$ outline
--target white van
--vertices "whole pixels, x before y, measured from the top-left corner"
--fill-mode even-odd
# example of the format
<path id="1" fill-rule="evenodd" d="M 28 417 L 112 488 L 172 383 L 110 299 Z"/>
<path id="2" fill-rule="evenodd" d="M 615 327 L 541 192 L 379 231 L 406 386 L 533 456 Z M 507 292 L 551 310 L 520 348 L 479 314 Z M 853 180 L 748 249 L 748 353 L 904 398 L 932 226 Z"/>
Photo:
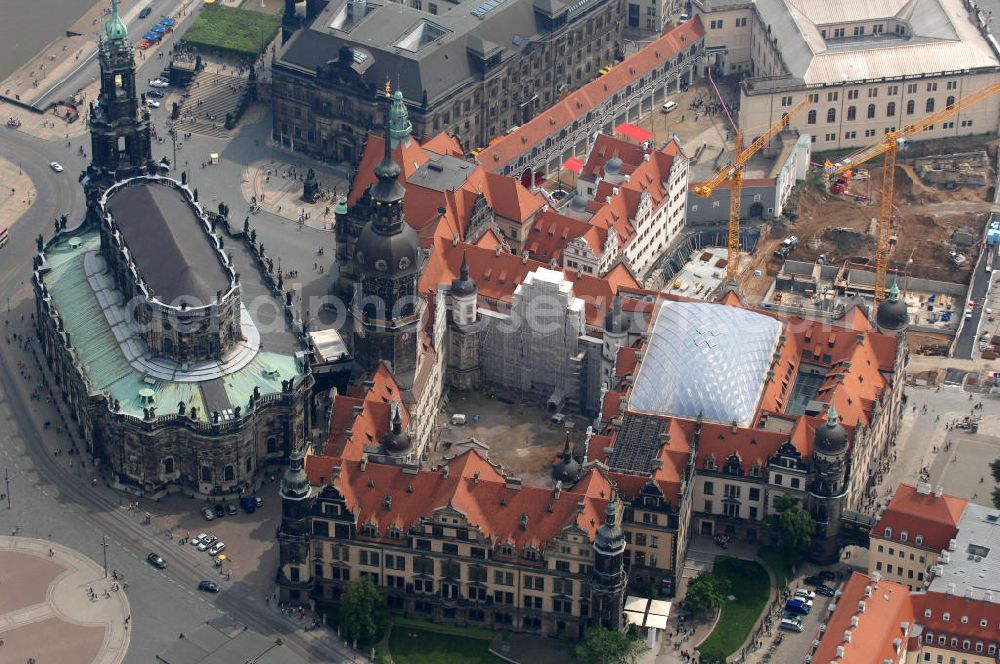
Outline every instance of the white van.
<path id="1" fill-rule="evenodd" d="M 465 414 L 453 414 L 451 418 L 451 425 L 465 425 L 467 422 L 467 418 Z"/>
<path id="2" fill-rule="evenodd" d="M 669 100 L 662 105 L 661 110 L 664 113 L 669 113 L 673 111 L 678 107 L 677 103 L 671 100 Z"/>

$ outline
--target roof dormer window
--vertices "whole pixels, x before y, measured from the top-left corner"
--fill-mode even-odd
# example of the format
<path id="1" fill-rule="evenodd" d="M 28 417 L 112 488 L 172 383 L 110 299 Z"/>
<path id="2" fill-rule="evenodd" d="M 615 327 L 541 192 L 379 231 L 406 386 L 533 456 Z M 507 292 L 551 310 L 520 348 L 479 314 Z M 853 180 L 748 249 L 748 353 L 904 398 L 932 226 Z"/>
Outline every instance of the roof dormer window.
<path id="1" fill-rule="evenodd" d="M 908 538 L 908 531 L 904 530 L 900 532 L 900 541 L 903 542 L 907 542 Z"/>
<path id="2" fill-rule="evenodd" d="M 887 539 L 892 537 L 892 528 L 887 526 L 884 530 L 884 535 Z"/>

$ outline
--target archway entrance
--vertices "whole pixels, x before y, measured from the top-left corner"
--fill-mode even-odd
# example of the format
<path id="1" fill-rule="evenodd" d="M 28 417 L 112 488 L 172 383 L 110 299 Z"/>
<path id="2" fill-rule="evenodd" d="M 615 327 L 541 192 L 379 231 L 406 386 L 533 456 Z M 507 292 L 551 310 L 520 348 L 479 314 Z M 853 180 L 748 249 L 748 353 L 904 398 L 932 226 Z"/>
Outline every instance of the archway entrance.
<path id="1" fill-rule="evenodd" d="M 763 219 L 764 209 L 762 203 L 756 202 L 749 207 L 748 214 L 749 219 L 754 220 L 759 220 Z"/>

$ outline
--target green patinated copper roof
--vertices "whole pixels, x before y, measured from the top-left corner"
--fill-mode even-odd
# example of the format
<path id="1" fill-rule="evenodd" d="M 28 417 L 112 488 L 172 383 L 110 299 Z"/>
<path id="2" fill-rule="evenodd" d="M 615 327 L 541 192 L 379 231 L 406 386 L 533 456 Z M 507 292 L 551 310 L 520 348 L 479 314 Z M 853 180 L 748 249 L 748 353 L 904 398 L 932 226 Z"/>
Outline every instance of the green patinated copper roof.
<path id="1" fill-rule="evenodd" d="M 402 140 L 409 145 L 410 136 L 412 131 L 412 124 L 408 118 L 408 113 L 402 92 L 398 90 L 391 97 L 392 100 L 389 111 L 389 122 L 391 141 L 391 147 L 396 148 Z"/>
<path id="2" fill-rule="evenodd" d="M 105 24 L 105 34 L 108 40 L 113 42 L 125 40 L 128 35 L 127 27 L 120 15 L 118 10 L 119 0 L 112 0 L 112 12 L 111 16 Z"/>
<path id="3" fill-rule="evenodd" d="M 157 415 L 176 414 L 179 401 L 183 401 L 188 409 L 197 407 L 199 420 L 209 421 L 211 416 L 205 407 L 199 383 L 173 381 L 161 379 L 146 380 L 146 374 L 134 368 L 128 361 L 87 278 L 84 265 L 84 255 L 100 248 L 100 237 L 95 230 L 76 236 L 82 241 L 76 248 L 70 246 L 69 238 L 49 245 L 45 253 L 48 270 L 43 278 L 56 310 L 62 318 L 74 351 L 90 384 L 90 394 L 106 394 L 111 404 L 116 399 L 120 402 L 121 412 L 142 418 L 144 407 L 150 406 L 140 398 L 140 389 L 153 389 Z M 302 376 L 294 356 L 260 351 L 246 366 L 222 377 L 227 395 L 233 407 L 240 406 L 245 412 L 255 385 L 260 388 L 261 395 L 281 392 L 281 380 L 295 379 L 297 383 Z"/>

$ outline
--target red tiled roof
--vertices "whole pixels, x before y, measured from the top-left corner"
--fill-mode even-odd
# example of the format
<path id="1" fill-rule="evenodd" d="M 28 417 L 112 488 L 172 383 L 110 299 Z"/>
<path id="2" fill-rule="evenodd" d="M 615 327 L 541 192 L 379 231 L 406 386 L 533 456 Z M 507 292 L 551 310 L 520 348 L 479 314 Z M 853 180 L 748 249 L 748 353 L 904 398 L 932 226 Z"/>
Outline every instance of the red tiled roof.
<path id="1" fill-rule="evenodd" d="M 571 241 L 596 229 L 586 222 L 571 218 L 552 210 L 547 210 L 538 216 L 535 220 L 522 243 L 522 251 L 530 252 L 531 257 L 541 262 L 547 263 L 552 260 L 561 263 L 564 250 Z M 600 248 L 591 247 L 599 257 Z"/>
<path id="2" fill-rule="evenodd" d="M 420 283 L 420 292 L 427 294 L 435 293 L 439 284 L 448 284 L 459 275 L 463 254 L 467 256 L 470 276 L 476 283 L 480 297 L 499 302 L 510 303 L 516 286 L 521 283 L 528 274 L 539 268 L 548 268 L 549 264 L 495 250 L 489 250 L 471 244 L 446 242 L 439 239 L 424 270 Z M 622 266 L 611 271 L 602 279 L 570 270 L 564 271 L 565 278 L 573 284 L 574 295 L 584 300 L 587 320 L 593 326 L 603 326 L 603 313 L 619 287 L 638 287 L 634 276 Z"/>
<path id="3" fill-rule="evenodd" d="M 410 416 L 395 379 L 386 365 L 380 364 L 369 377 L 371 386 L 361 382 L 351 386 L 345 395 L 337 395 L 334 399 L 330 420 L 328 438 L 323 447 L 323 455 L 330 458 L 358 460 L 363 456 L 365 446 L 379 446 L 382 437 L 390 428 L 390 408 L 393 400 L 398 398 L 404 430 L 408 425 Z"/>
<path id="4" fill-rule="evenodd" d="M 593 182 L 598 176 L 603 176 L 603 169 L 608 160 L 614 157 L 621 159 L 623 163 L 622 173 L 631 173 L 643 160 L 644 151 L 640 145 L 601 133 L 595 141 L 580 175 L 582 179 Z"/>
<path id="5" fill-rule="evenodd" d="M 476 159 L 491 171 L 497 171 L 551 135 L 555 135 L 591 110 L 667 60 L 695 44 L 705 33 L 700 18 L 696 16 L 682 25 L 670 28 L 660 37 L 612 68 L 609 72 L 565 96 L 561 100 L 509 134 L 492 143 L 477 155 Z"/>
<path id="6" fill-rule="evenodd" d="M 899 638 L 900 648 L 906 648 L 906 636 L 900 624 L 907 622 L 912 627 L 914 620 L 914 608 L 907 586 L 884 580 L 876 584 L 871 582 L 868 576 L 855 572 L 844 586 L 842 596 L 837 599 L 837 608 L 827 622 L 825 631 L 816 650 L 812 655 L 812 661 L 824 664 L 874 664 L 886 661 L 899 661 L 902 650 L 896 654 L 892 641 Z M 865 610 L 861 612 L 858 605 L 860 601 L 865 601 Z M 871 596 L 866 598 L 866 587 L 871 588 Z M 845 640 L 846 630 L 850 630 L 850 641 Z M 852 618 L 856 616 L 858 625 L 853 627 Z M 838 648 L 842 648 L 842 655 L 838 654 Z"/>
<path id="7" fill-rule="evenodd" d="M 924 593 L 911 593 L 915 620 L 923 626 L 924 636 L 932 633 L 935 646 L 940 648 L 939 637 L 946 634 L 949 650 L 951 637 L 957 637 L 960 645 L 952 650 L 968 653 L 975 648 L 975 644 L 980 641 L 984 642 L 983 652 L 988 651 L 988 644 L 996 644 L 1000 649 L 1000 605 L 994 601 L 988 602 L 981 599 L 971 600 L 966 598 L 939 592 L 928 592 Z M 962 644 L 965 639 L 972 641 L 973 649 L 965 650 Z M 944 620 L 947 612 L 949 620 Z M 981 624 L 985 619 L 986 627 Z"/>
<path id="8" fill-rule="evenodd" d="M 475 450 L 469 450 L 450 461 L 440 470 L 405 471 L 399 467 L 351 460 L 342 463 L 339 470 L 332 468 L 334 486 L 340 491 L 350 508 L 357 513 L 360 524 L 375 524 L 379 531 L 379 537 L 387 537 L 388 528 L 394 525 L 404 529 L 424 518 L 431 518 L 437 509 L 451 507 L 462 513 L 497 545 L 506 542 L 512 543 L 518 551 L 529 545 L 543 550 L 546 543 L 570 526 L 576 525 L 592 538 L 604 520 L 604 511 L 611 494 L 610 483 L 596 470 L 589 471 L 571 490 L 563 490 L 557 498 L 552 490 L 533 486 L 508 487 L 504 476 Z M 315 463 L 313 457 L 307 459 L 307 468 Z M 386 497 L 391 497 L 390 507 L 386 508 Z M 527 529 L 521 525 L 526 517 Z"/>
<path id="9" fill-rule="evenodd" d="M 958 523 L 968 504 L 966 500 L 950 495 L 937 496 L 932 492 L 925 494 L 918 493 L 915 486 L 908 484 L 899 484 L 889 504 L 871 533 L 871 538 L 888 539 L 900 542 L 900 532 L 907 531 L 907 544 L 914 546 L 916 536 L 923 535 L 923 548 L 936 551 L 945 550 L 958 531 Z M 886 537 L 885 528 L 891 528 L 891 537 Z"/>

